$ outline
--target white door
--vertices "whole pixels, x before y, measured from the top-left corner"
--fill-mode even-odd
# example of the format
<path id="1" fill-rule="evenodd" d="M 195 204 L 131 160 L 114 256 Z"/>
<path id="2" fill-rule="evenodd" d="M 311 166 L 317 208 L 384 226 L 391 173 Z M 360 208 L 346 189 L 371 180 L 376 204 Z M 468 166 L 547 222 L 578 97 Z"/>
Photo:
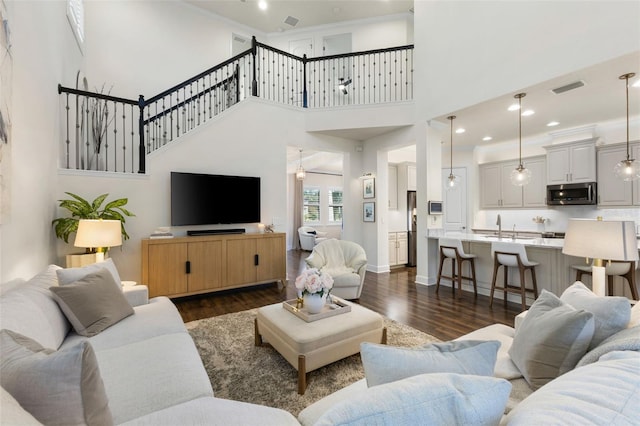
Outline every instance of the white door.
<path id="1" fill-rule="evenodd" d="M 460 180 L 457 190 L 447 190 L 446 185 L 447 179 L 450 173 L 450 168 L 442 169 L 442 179 L 443 185 L 442 189 L 444 206 L 443 207 L 444 212 L 443 225 L 445 231 L 467 232 L 467 175 L 466 168 L 453 168 L 453 172 Z"/>
<path id="2" fill-rule="evenodd" d="M 289 42 L 289 53 L 301 58 L 306 54 L 308 58 L 313 56 L 313 43 L 311 38 L 304 38 L 306 39 L 294 40 Z"/>

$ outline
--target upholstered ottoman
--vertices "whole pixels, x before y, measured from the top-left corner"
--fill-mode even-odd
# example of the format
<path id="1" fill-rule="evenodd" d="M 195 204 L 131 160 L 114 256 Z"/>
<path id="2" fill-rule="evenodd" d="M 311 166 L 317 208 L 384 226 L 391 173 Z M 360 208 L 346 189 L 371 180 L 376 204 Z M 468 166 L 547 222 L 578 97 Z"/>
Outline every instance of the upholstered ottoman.
<path id="1" fill-rule="evenodd" d="M 306 387 L 306 373 L 360 352 L 361 342 L 386 343 L 386 329 L 383 325 L 382 316 L 368 309 L 354 303 L 343 302 L 350 305 L 352 311 L 311 322 L 307 322 L 284 308 L 281 303 L 266 306 L 258 309 L 255 325 L 255 343 L 257 347 L 263 343 L 263 339 L 278 351 L 298 372 L 298 394 L 304 394 Z"/>

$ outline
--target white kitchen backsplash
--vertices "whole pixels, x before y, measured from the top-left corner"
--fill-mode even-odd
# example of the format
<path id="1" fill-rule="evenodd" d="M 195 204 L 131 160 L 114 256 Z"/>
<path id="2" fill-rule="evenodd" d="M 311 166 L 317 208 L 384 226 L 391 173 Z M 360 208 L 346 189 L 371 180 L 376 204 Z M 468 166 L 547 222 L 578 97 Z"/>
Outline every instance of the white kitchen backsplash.
<path id="1" fill-rule="evenodd" d="M 600 209 L 593 206 L 561 206 L 547 209 L 514 209 L 492 210 L 480 210 L 475 217 L 473 229 L 497 229 L 496 220 L 499 213 L 501 217 L 502 229 L 506 231 L 512 230 L 514 225 L 518 231 L 544 232 L 564 232 L 570 218 L 596 218 L 601 215 L 604 220 L 630 220 L 635 221 L 636 225 L 640 227 L 640 208 Z M 544 223 L 537 223 L 533 218 L 540 217 L 545 219 Z"/>

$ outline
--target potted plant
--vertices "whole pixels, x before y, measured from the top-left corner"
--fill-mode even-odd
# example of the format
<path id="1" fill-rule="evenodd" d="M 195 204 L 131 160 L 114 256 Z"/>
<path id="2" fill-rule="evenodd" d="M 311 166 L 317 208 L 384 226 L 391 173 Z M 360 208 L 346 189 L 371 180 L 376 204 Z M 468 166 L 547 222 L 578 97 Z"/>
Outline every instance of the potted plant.
<path id="1" fill-rule="evenodd" d="M 136 215 L 124 208 L 128 201 L 128 198 L 122 198 L 111 201 L 102 207 L 102 206 L 109 194 L 103 194 L 99 196 L 94 200 L 90 202 L 75 194 L 68 192 L 64 192 L 74 199 L 69 199 L 59 200 L 61 208 L 67 209 L 71 213 L 71 217 L 65 217 L 57 218 L 52 221 L 52 225 L 54 226 L 57 238 L 63 239 L 67 244 L 70 235 L 78 230 L 78 224 L 80 219 L 100 219 L 119 220 L 121 223 L 121 228 L 123 240 L 130 238 L 125 229 L 126 216 L 134 216 Z"/>

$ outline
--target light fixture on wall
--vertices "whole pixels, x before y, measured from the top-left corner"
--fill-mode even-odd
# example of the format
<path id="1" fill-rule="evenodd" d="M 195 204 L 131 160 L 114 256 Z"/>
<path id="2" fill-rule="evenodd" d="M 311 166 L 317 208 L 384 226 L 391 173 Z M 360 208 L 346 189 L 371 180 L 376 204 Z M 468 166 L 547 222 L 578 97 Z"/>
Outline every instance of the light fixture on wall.
<path id="1" fill-rule="evenodd" d="M 338 89 L 345 95 L 348 93 L 346 87 L 353 82 L 352 81 L 350 78 L 345 80 L 344 78 L 339 78 L 340 82 L 338 86 Z"/>
<path id="2" fill-rule="evenodd" d="M 296 171 L 296 179 L 299 180 L 304 180 L 306 176 L 306 173 L 302 165 L 302 149 L 299 150 L 300 156 L 299 166 L 298 169 Z"/>
<path id="3" fill-rule="evenodd" d="M 457 176 L 453 174 L 453 170 L 452 166 L 453 162 L 453 121 L 457 116 L 452 115 L 447 117 L 448 120 L 450 120 L 450 173 L 447 179 L 446 188 L 449 192 L 450 191 L 458 189 L 459 179 Z"/>
<path id="4" fill-rule="evenodd" d="M 626 97 L 626 159 L 617 163 L 614 168 L 614 172 L 617 177 L 625 181 L 632 181 L 640 178 L 640 162 L 635 161 L 633 158 L 630 158 L 629 133 L 629 79 L 635 76 L 635 73 L 626 73 L 618 78 L 625 81 Z"/>
<path id="5" fill-rule="evenodd" d="M 513 96 L 518 100 L 519 131 L 519 163 L 518 167 L 511 172 L 510 179 L 512 184 L 518 186 L 522 186 L 526 185 L 530 182 L 531 178 L 531 171 L 523 166 L 522 159 L 522 114 L 522 98 L 526 96 L 526 93 L 520 93 Z"/>

